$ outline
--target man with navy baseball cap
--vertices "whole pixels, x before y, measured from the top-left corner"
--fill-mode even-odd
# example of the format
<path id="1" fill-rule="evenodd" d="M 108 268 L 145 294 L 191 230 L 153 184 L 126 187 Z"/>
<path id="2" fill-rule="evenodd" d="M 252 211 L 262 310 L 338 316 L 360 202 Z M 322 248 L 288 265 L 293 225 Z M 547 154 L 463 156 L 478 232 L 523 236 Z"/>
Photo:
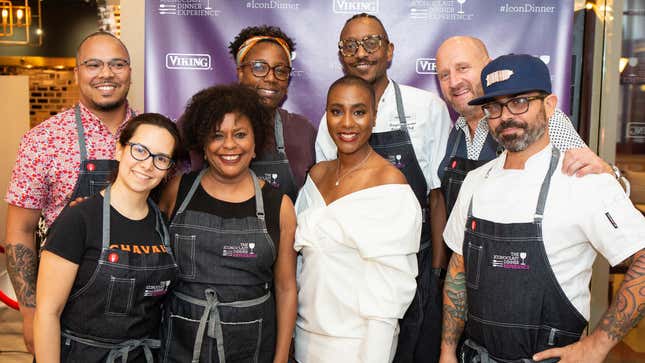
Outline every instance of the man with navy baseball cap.
<path id="1" fill-rule="evenodd" d="M 504 55 L 485 66 L 480 76 L 484 95 L 470 101 L 469 105 L 479 105 L 487 116 L 491 134 L 505 150 L 500 156 L 467 175 L 443 235 L 446 243 L 453 251 L 444 288 L 444 312 L 440 362 L 457 362 L 456 351 L 459 338 L 464 331 L 466 340 L 460 353 L 463 362 L 602 362 L 608 353 L 642 317 L 645 302 L 645 220 L 625 195 L 617 181 L 607 173 L 582 177 L 568 176 L 561 172 L 561 152 L 550 144 L 547 121 L 556 108 L 557 96 L 551 93 L 550 71 L 540 59 L 527 55 Z M 596 252 L 600 252 L 613 266 L 628 259 L 629 271 L 614 300 L 590 336 L 581 337 L 590 313 L 589 281 Z"/>

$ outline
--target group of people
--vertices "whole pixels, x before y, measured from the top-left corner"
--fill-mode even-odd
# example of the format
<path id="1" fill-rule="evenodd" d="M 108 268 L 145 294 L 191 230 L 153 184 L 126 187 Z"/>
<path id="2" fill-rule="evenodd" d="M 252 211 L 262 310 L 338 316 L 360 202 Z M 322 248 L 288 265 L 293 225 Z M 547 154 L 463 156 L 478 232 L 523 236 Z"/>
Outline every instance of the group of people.
<path id="1" fill-rule="evenodd" d="M 438 77 L 444 101 L 460 115 L 453 127 L 445 102 L 431 92 L 399 84 L 387 76 L 395 46 L 379 18 L 363 13 L 349 18 L 339 34 L 339 58 L 345 74 L 329 86 L 324 114 L 317 131 L 306 118 L 282 109 L 289 85 L 295 42 L 276 26 L 245 27 L 229 45 L 238 76 L 236 84 L 212 86 L 193 95 L 177 124 L 157 113 L 135 114 L 126 101 L 130 78 L 128 49 L 112 34 L 91 33 L 79 44 L 75 74 L 81 96 L 78 105 L 45 121 L 23 137 L 9 188 L 6 245 L 9 271 L 23 314 L 25 344 L 39 362 L 392 362 L 492 362 L 567 361 L 602 362 L 608 351 L 641 319 L 645 298 L 645 220 L 621 190 L 608 165 L 587 148 L 557 104 L 547 66 L 528 55 L 506 55 L 492 60 L 481 40 L 463 35 L 445 40 L 436 52 Z M 615 265 L 629 258 L 627 277 L 598 327 L 588 337 L 581 337 L 589 318 L 589 281 L 596 250 Z M 192 155 L 192 172 L 180 174 L 188 150 Z M 44 236 L 42 246 L 33 233 L 40 227 Z"/>

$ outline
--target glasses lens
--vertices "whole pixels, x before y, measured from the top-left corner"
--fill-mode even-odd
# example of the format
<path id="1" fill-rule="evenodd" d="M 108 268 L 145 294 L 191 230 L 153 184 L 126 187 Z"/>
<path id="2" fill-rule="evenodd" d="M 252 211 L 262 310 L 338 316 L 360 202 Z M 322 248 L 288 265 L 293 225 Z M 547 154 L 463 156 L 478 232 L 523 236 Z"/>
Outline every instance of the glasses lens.
<path id="1" fill-rule="evenodd" d="M 118 60 L 113 60 L 108 63 L 109 69 L 115 73 L 119 73 L 123 72 L 128 65 L 127 61 L 120 59 L 116 59 Z"/>
<path id="2" fill-rule="evenodd" d="M 381 40 L 378 38 L 368 38 L 363 41 L 363 46 L 365 50 L 369 53 L 371 53 L 379 49 L 381 45 Z"/>
<path id="3" fill-rule="evenodd" d="M 258 77 L 263 77 L 267 75 L 269 71 L 269 65 L 263 62 L 253 62 L 251 65 L 252 74 Z"/>
<path id="4" fill-rule="evenodd" d="M 104 64 L 101 60 L 89 60 L 82 63 L 85 67 L 88 72 L 93 73 L 98 73 L 103 68 Z"/>
<path id="5" fill-rule="evenodd" d="M 341 51 L 343 55 L 350 56 L 356 54 L 356 53 L 358 49 L 358 42 L 355 40 L 346 40 L 342 42 Z"/>
<path id="6" fill-rule="evenodd" d="M 153 159 L 154 166 L 161 170 L 166 170 L 170 168 L 172 164 L 172 160 L 166 156 L 164 155 L 156 155 Z"/>
<path id="7" fill-rule="evenodd" d="M 498 103 L 492 103 L 481 106 L 482 110 L 487 114 L 489 119 L 494 119 L 500 117 L 501 113 L 501 108 L 502 106 Z"/>
<path id="8" fill-rule="evenodd" d="M 273 69 L 275 77 L 280 80 L 287 80 L 289 77 L 291 72 L 291 68 L 287 66 L 277 66 Z"/>
<path id="9" fill-rule="evenodd" d="M 519 98 L 515 98 L 508 101 L 507 106 L 511 112 L 511 113 L 515 114 L 519 114 L 524 113 L 528 111 L 529 101 L 526 97 L 517 97 Z"/>
<path id="10" fill-rule="evenodd" d="M 150 153 L 144 146 L 139 144 L 135 143 L 131 144 L 131 154 L 133 158 L 139 161 L 143 161 L 149 157 Z"/>

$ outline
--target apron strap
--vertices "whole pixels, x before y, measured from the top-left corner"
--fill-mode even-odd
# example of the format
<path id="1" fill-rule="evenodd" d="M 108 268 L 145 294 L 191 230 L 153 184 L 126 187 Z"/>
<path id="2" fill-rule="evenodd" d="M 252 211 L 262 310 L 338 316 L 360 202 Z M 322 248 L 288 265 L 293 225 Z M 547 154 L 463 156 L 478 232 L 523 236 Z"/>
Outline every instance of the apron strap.
<path id="1" fill-rule="evenodd" d="M 75 119 L 79 145 L 80 155 L 81 162 L 87 160 L 87 152 L 84 133 L 84 129 L 82 123 L 81 113 L 79 103 L 75 107 Z"/>
<path id="2" fill-rule="evenodd" d="M 148 199 L 148 204 L 155 214 L 156 218 L 155 230 L 160 236 L 163 243 L 166 248 L 170 248 L 170 239 L 168 230 L 163 218 L 162 214 L 159 209 L 157 205 L 150 199 Z"/>
<path id="3" fill-rule="evenodd" d="M 197 176 L 196 178 L 179 208 L 176 213 L 177 214 L 183 213 L 193 196 L 203 177 L 208 170 L 208 167 L 204 167 Z"/>
<path id="4" fill-rule="evenodd" d="M 458 130 L 458 134 L 457 135 L 456 140 L 452 148 L 449 159 L 455 157 L 456 153 L 457 153 L 462 137 L 467 137 L 467 136 L 464 130 L 460 129 L 456 129 Z"/>
<path id="5" fill-rule="evenodd" d="M 283 130 L 283 126 L 281 116 L 276 108 L 274 119 L 274 128 L 276 147 L 277 151 L 282 157 L 286 157 L 284 138 Z"/>
<path id="6" fill-rule="evenodd" d="M 396 104 L 398 117 L 399 119 L 399 123 L 402 130 L 403 130 L 405 126 L 405 129 L 407 132 L 407 123 L 404 109 L 403 105 L 401 92 L 398 83 L 392 80 L 393 85 L 394 87 Z"/>
<path id="7" fill-rule="evenodd" d="M 143 339 L 131 339 L 121 343 L 113 344 L 98 341 L 93 339 L 78 337 L 71 332 L 66 330 L 61 331 L 61 335 L 69 341 L 73 341 L 90 346 L 103 349 L 109 349 L 110 351 L 105 361 L 107 363 L 115 363 L 117 358 L 121 358 L 122 362 L 127 362 L 129 353 L 139 347 L 143 348 L 146 361 L 148 363 L 155 363 L 151 349 L 156 349 L 160 348 L 161 344 L 160 340 L 147 338 Z"/>
<path id="8" fill-rule="evenodd" d="M 249 169 L 251 176 L 253 181 L 255 194 L 256 210 L 256 214 L 257 218 L 261 220 L 264 224 L 265 215 L 264 210 L 264 206 L 261 188 L 257 177 L 253 170 Z M 265 227 L 266 230 L 266 224 Z"/>
<path id="9" fill-rule="evenodd" d="M 105 190 L 102 208 L 102 249 L 105 250 L 109 248 L 110 230 L 110 204 L 111 184 L 109 184 Z"/>
<path id="10" fill-rule="evenodd" d="M 258 298 L 249 300 L 222 303 L 218 301 L 216 292 L 212 289 L 206 289 L 204 292 L 206 300 L 198 299 L 174 290 L 173 294 L 179 299 L 194 305 L 202 306 L 204 308 L 202 316 L 201 316 L 193 349 L 192 363 L 199 363 L 204 336 L 208 324 L 208 336 L 216 339 L 219 361 L 221 363 L 226 363 L 222 326 L 219 313 L 219 306 L 235 307 L 242 308 L 254 306 L 261 304 L 267 301 L 271 295 L 270 291 L 266 294 Z"/>
<path id="11" fill-rule="evenodd" d="M 543 218 L 544 211 L 550 185 L 551 178 L 557 166 L 559 160 L 560 152 L 555 146 L 552 146 L 552 150 L 549 168 L 542 183 L 534 218 L 535 222 L 539 224 Z"/>

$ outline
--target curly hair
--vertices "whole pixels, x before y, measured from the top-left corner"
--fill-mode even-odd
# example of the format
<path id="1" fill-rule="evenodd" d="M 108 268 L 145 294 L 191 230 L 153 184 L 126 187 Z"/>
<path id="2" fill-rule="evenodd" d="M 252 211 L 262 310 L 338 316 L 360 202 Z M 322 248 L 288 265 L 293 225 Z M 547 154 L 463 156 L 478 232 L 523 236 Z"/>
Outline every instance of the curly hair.
<path id="1" fill-rule="evenodd" d="M 259 26 L 253 26 L 244 28 L 240 32 L 228 46 L 231 56 L 235 59 L 240 48 L 244 42 L 250 38 L 257 36 L 269 36 L 283 39 L 287 44 L 291 53 L 295 52 L 295 42 L 282 31 L 279 27 L 266 25 Z"/>
<path id="2" fill-rule="evenodd" d="M 204 147 L 211 139 L 215 131 L 219 129 L 226 113 L 234 113 L 244 115 L 250 120 L 254 135 L 256 154 L 260 154 L 264 147 L 265 140 L 271 129 L 271 111 L 261 104 L 258 94 L 251 88 L 238 84 L 212 86 L 203 90 L 192 96 L 183 114 L 178 122 L 181 127 L 183 137 L 187 148 L 194 151 L 203 152 Z"/>

